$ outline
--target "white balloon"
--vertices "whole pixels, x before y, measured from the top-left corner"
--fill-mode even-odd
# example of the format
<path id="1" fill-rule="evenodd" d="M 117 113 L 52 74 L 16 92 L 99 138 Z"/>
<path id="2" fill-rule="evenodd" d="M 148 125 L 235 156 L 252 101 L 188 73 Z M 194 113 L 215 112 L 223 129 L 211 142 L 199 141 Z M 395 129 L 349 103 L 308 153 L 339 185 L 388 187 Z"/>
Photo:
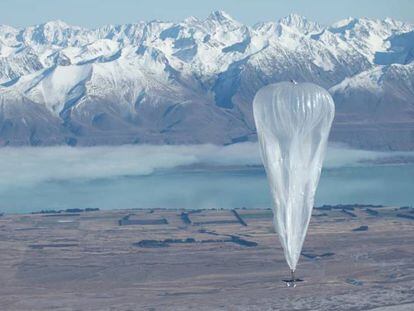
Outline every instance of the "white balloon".
<path id="1" fill-rule="evenodd" d="M 318 184 L 335 109 L 333 99 L 326 90 L 314 84 L 305 83 L 282 82 L 266 86 L 259 90 L 255 96 L 253 104 L 253 109 L 262 159 L 267 175 L 273 201 L 274 225 L 284 250 L 286 260 L 293 273 L 298 262 L 310 219 L 314 202 L 314 197 Z"/>

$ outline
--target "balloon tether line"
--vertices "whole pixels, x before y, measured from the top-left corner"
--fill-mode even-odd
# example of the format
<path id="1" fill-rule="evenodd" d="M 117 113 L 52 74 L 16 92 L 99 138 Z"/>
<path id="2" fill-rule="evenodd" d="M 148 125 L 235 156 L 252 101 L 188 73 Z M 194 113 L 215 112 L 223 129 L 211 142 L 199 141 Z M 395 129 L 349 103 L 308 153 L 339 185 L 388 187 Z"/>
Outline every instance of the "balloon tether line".
<path id="1" fill-rule="evenodd" d="M 290 286 L 294 287 L 294 288 L 296 287 L 295 278 L 295 273 L 293 269 L 290 270 L 291 274 L 291 281 L 289 285 Z"/>

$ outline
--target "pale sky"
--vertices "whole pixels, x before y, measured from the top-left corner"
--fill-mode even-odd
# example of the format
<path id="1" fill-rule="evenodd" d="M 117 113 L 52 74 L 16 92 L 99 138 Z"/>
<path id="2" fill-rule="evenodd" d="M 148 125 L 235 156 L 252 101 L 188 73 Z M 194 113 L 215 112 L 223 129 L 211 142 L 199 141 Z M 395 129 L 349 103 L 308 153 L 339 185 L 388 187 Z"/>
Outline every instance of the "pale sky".
<path id="1" fill-rule="evenodd" d="M 207 17 L 210 12 L 216 10 L 223 10 L 241 22 L 251 25 L 260 21 L 274 21 L 291 13 L 296 13 L 323 24 L 328 24 L 350 16 L 357 17 L 383 18 L 388 17 L 404 21 L 414 22 L 414 0 L 343 0 L 339 1 L 333 0 L 0 0 L 0 23 L 18 27 L 42 23 L 46 21 L 60 19 L 70 24 L 84 26 L 92 28 L 107 24 L 116 24 L 131 23 L 139 21 L 156 19 L 168 21 L 179 21 L 191 15 L 201 18 Z"/>

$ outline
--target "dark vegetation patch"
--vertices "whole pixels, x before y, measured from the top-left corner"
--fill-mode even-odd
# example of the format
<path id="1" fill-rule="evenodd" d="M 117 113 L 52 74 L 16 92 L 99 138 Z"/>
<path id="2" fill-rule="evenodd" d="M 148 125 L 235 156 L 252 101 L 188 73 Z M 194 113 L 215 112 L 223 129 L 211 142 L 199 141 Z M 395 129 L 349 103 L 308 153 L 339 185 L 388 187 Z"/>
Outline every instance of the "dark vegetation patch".
<path id="1" fill-rule="evenodd" d="M 258 243 L 251 241 L 246 240 L 241 238 L 237 236 L 230 236 L 230 238 L 222 239 L 217 239 L 195 240 L 194 238 L 178 239 L 151 240 L 142 240 L 136 243 L 133 243 L 134 246 L 145 248 L 159 248 L 168 247 L 172 244 L 196 244 L 219 243 L 234 243 L 242 246 L 249 247 L 254 247 L 258 245 Z"/>
<path id="2" fill-rule="evenodd" d="M 165 218 L 155 219 L 130 219 L 130 217 L 134 215 L 130 214 L 121 218 L 118 222 L 119 226 L 132 225 L 157 225 L 168 224 L 168 222 Z"/>
<path id="3" fill-rule="evenodd" d="M 221 235 L 217 233 L 216 232 L 207 230 L 203 228 L 198 230 L 199 233 L 203 233 L 217 236 Z"/>
<path id="4" fill-rule="evenodd" d="M 236 219 L 215 220 L 209 220 L 198 222 L 192 222 L 189 217 L 189 213 L 182 213 L 181 216 L 183 220 L 184 221 L 187 217 L 189 222 L 194 225 L 198 226 L 214 224 L 235 224 L 237 223 L 243 226 L 247 226 L 247 224 L 235 209 L 232 209 L 231 212 L 233 214 Z"/>
<path id="5" fill-rule="evenodd" d="M 306 258 L 311 259 L 319 259 L 324 258 L 331 257 L 335 255 L 335 253 L 331 252 L 321 253 L 323 254 L 317 254 L 310 252 L 300 252 L 302 253 L 300 254 Z"/>
<path id="6" fill-rule="evenodd" d="M 76 216 L 80 214 L 78 213 L 89 212 L 98 211 L 101 209 L 97 208 L 87 208 L 83 209 L 77 208 L 69 208 L 71 209 L 59 210 L 52 210 L 54 209 L 48 210 L 43 210 L 30 213 L 33 214 L 48 214 L 45 216 L 54 216 L 52 215 L 48 215 L 51 214 L 60 214 L 55 216 Z M 71 214 L 73 215 L 68 215 Z"/>
<path id="7" fill-rule="evenodd" d="M 235 209 L 233 209 L 232 212 L 242 226 L 247 226 L 247 223 L 246 223 Z"/>
<path id="8" fill-rule="evenodd" d="M 54 244 L 33 244 L 29 245 L 30 248 L 35 249 L 53 248 L 64 248 L 75 247 L 79 246 L 79 244 L 63 243 L 56 243 Z"/>
<path id="9" fill-rule="evenodd" d="M 80 214 L 78 213 L 66 213 L 64 214 L 50 214 L 42 215 L 42 217 L 58 217 L 69 216 L 67 217 L 74 216 L 80 216 Z"/>
<path id="10" fill-rule="evenodd" d="M 346 281 L 346 283 L 356 286 L 362 286 L 363 284 L 363 282 L 359 280 L 351 278 L 347 278 Z"/>
<path id="11" fill-rule="evenodd" d="M 400 213 L 396 215 L 397 217 L 409 219 L 414 220 L 414 216 L 413 215 L 401 214 Z"/>
<path id="12" fill-rule="evenodd" d="M 342 209 L 342 212 L 351 217 L 357 217 L 357 215 L 353 213 L 346 209 Z"/>
<path id="13" fill-rule="evenodd" d="M 242 246 L 250 247 L 254 247 L 258 245 L 256 242 L 243 239 L 237 236 L 231 236 L 231 240 L 227 242 L 232 242 L 238 244 Z"/>
<path id="14" fill-rule="evenodd" d="M 368 227 L 367 225 L 363 225 L 357 228 L 351 230 L 353 231 L 368 231 Z"/>
<path id="15" fill-rule="evenodd" d="M 16 231 L 27 231 L 38 230 L 45 229 L 45 227 L 29 227 L 25 228 L 19 228 L 13 229 Z"/>
<path id="16" fill-rule="evenodd" d="M 197 226 L 207 225 L 214 224 L 230 224 L 239 223 L 239 221 L 237 220 L 213 220 L 209 221 L 197 222 L 192 223 Z"/>
<path id="17" fill-rule="evenodd" d="M 192 223 L 189 217 L 189 214 L 185 212 L 182 212 L 180 216 L 184 224 L 190 224 Z"/>
<path id="18" fill-rule="evenodd" d="M 365 211 L 370 215 L 372 216 L 376 216 L 380 213 L 379 212 L 369 208 L 368 207 Z"/>
<path id="19" fill-rule="evenodd" d="M 383 205 L 363 204 L 339 204 L 337 205 L 323 205 L 319 207 L 315 207 L 315 209 L 320 210 L 333 210 L 337 209 L 342 210 L 353 210 L 356 208 L 378 208 L 383 207 Z"/>

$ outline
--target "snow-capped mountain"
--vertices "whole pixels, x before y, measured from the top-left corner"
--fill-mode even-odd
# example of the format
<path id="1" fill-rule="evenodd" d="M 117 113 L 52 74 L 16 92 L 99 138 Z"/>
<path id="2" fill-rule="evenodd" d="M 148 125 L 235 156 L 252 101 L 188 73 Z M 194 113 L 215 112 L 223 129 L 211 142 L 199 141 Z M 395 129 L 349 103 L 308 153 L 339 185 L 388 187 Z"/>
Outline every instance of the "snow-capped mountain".
<path id="1" fill-rule="evenodd" d="M 69 144 L 76 145 L 139 143 L 210 143 L 225 144 L 256 139 L 251 103 L 255 93 L 263 85 L 283 80 L 312 81 L 330 90 L 335 99 L 337 111 L 331 140 L 345 142 L 357 147 L 380 149 L 414 149 L 414 25 L 388 19 L 382 20 L 348 18 L 327 27 L 293 14 L 276 22 L 259 23 L 252 27 L 240 23 L 224 12 L 216 11 L 202 21 L 192 16 L 179 23 L 153 21 L 122 25 L 108 25 L 92 30 L 55 21 L 20 29 L 0 24 L 0 144 L 23 145 Z"/>

